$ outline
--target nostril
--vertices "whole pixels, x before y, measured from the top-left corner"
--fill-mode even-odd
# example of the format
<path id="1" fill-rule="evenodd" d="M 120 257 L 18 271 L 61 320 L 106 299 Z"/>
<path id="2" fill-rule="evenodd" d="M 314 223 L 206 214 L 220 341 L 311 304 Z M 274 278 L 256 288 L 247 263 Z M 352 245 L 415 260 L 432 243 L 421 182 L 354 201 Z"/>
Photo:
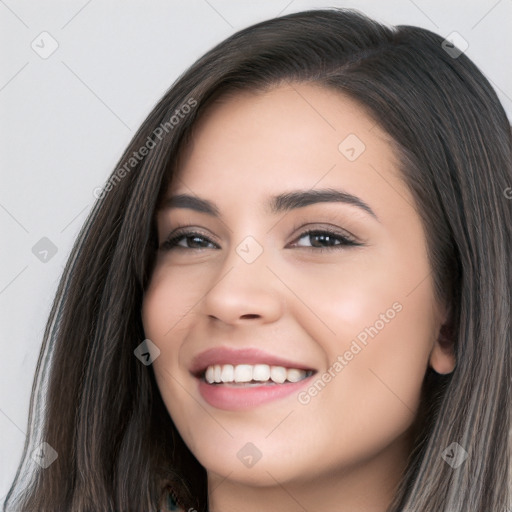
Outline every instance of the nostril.
<path id="1" fill-rule="evenodd" d="M 260 316 L 256 314 L 244 314 L 246 315 L 242 315 L 241 318 L 257 318 Z"/>

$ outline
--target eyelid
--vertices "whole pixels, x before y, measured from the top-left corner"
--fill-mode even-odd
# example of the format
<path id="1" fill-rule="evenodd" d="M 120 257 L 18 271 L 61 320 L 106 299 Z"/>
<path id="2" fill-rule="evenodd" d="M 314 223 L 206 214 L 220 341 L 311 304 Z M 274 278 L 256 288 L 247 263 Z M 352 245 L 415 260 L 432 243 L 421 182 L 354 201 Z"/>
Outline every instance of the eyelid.
<path id="1" fill-rule="evenodd" d="M 349 231 L 335 224 L 332 224 L 328 222 L 309 222 L 305 220 L 296 222 L 296 223 L 292 229 L 292 232 L 301 231 L 295 236 L 294 240 L 299 236 L 303 235 L 304 232 L 311 231 L 321 231 L 325 230 L 330 231 L 338 235 L 349 239 L 355 242 L 362 242 L 359 238 Z"/>
<path id="2" fill-rule="evenodd" d="M 179 226 L 172 231 L 158 246 L 158 250 L 162 250 L 165 251 L 172 242 L 177 239 L 181 238 L 185 238 L 189 236 L 197 235 L 202 238 L 206 240 L 210 243 L 215 244 L 217 249 L 220 248 L 219 243 L 215 241 L 216 237 L 212 235 L 204 233 L 202 229 L 191 226 Z M 173 244 L 172 247 L 173 248 L 189 250 L 204 250 L 209 248 L 193 249 L 189 249 Z"/>
<path id="3" fill-rule="evenodd" d="M 300 248 L 312 250 L 316 252 L 327 250 L 361 246 L 365 245 L 360 239 L 345 229 L 330 224 L 320 223 L 308 223 L 304 224 L 298 223 L 293 231 L 300 230 L 286 246 L 293 242 L 292 248 Z M 216 249 L 221 249 L 220 245 L 216 240 L 216 236 L 204 233 L 202 229 L 187 225 L 182 225 L 176 227 L 159 246 L 159 250 L 168 250 L 177 249 L 201 251 L 211 249 L 210 247 L 190 248 L 182 247 L 176 242 L 180 239 L 196 236 L 203 239 L 207 243 L 217 245 Z M 317 236 L 321 234 L 327 234 L 338 238 L 342 242 L 331 246 L 324 247 L 304 246 L 298 245 L 299 240 L 308 236 Z"/>

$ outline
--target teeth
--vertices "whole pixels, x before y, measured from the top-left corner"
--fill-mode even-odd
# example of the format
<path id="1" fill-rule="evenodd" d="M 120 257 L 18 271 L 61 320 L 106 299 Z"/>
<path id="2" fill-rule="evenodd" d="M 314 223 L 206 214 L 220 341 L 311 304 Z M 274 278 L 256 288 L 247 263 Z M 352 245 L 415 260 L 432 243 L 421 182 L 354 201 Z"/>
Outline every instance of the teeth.
<path id="1" fill-rule="evenodd" d="M 212 383 L 215 381 L 214 376 L 214 368 L 213 366 L 209 366 L 206 371 L 205 378 L 207 382 Z"/>
<path id="2" fill-rule="evenodd" d="M 205 379 L 209 384 L 218 383 L 248 383 L 252 381 L 259 382 L 264 382 L 271 381 L 275 383 L 281 384 L 285 382 L 297 382 L 304 379 L 311 373 L 304 370 L 279 366 L 272 366 L 264 364 L 248 365 L 250 364 L 243 364 L 237 365 L 226 364 L 222 365 L 212 365 L 207 368 L 205 374 Z"/>
<path id="3" fill-rule="evenodd" d="M 251 365 L 242 364 L 235 366 L 234 371 L 234 378 L 230 381 L 239 382 L 250 382 L 252 379 L 252 373 L 253 373 Z"/>
<path id="4" fill-rule="evenodd" d="M 215 365 L 214 368 L 214 372 L 213 379 L 214 377 L 214 382 L 219 383 L 221 382 L 221 366 L 217 365 Z"/>
<path id="5" fill-rule="evenodd" d="M 297 382 L 303 379 L 304 375 L 303 376 L 304 371 L 302 370 L 292 369 L 288 369 L 287 372 L 287 380 L 291 382 Z"/>
<path id="6" fill-rule="evenodd" d="M 286 379 L 287 375 L 287 371 L 286 368 L 279 366 L 272 366 L 270 369 L 270 377 L 272 381 L 279 383 L 283 383 Z"/>
<path id="7" fill-rule="evenodd" d="M 232 365 L 227 364 L 222 366 L 221 375 L 221 381 L 224 382 L 232 382 L 234 379 L 234 369 L 233 365 Z"/>
<path id="8" fill-rule="evenodd" d="M 269 365 L 263 364 L 258 364 L 253 367 L 253 369 L 252 374 L 253 372 L 252 378 L 253 380 L 263 382 L 268 381 L 271 375 L 270 369 Z"/>

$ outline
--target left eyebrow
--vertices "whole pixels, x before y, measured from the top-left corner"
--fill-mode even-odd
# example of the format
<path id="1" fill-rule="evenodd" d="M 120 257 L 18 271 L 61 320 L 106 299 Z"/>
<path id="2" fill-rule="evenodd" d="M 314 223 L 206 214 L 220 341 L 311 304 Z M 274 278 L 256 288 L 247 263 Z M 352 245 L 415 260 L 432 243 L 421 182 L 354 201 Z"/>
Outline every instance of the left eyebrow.
<path id="1" fill-rule="evenodd" d="M 355 206 L 363 210 L 380 222 L 377 216 L 370 206 L 360 198 L 344 191 L 333 189 L 321 189 L 313 190 L 306 191 L 293 191 L 278 195 L 271 198 L 267 206 L 271 213 L 276 214 L 289 211 L 293 209 L 305 207 L 314 204 L 324 202 L 339 202 Z"/>
<path id="2" fill-rule="evenodd" d="M 336 202 L 348 204 L 360 208 L 380 222 L 377 216 L 370 206 L 360 198 L 344 191 L 333 189 L 319 189 L 305 191 L 301 190 L 291 191 L 271 197 L 265 206 L 268 213 L 276 215 L 280 213 L 285 212 L 315 204 L 325 202 Z M 198 212 L 203 213 L 219 218 L 221 217 L 220 210 L 212 201 L 187 194 L 180 194 L 169 197 L 165 200 L 163 206 L 164 209 L 173 208 L 182 208 L 191 209 Z"/>

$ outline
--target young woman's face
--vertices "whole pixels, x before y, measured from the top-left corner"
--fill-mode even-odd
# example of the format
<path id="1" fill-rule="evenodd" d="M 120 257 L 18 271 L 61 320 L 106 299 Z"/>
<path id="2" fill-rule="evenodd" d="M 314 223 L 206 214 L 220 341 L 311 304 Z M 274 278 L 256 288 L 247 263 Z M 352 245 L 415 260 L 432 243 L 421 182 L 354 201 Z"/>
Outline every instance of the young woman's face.
<path id="1" fill-rule="evenodd" d="M 159 389 L 171 416 L 185 442 L 209 474 L 210 482 L 255 486 L 299 485 L 306 489 L 308 482 L 332 480 L 355 471 L 384 476 L 383 485 L 391 485 L 410 448 L 408 433 L 418 407 L 422 381 L 429 364 L 442 374 L 453 370 L 453 359 L 436 343 L 446 310 L 434 300 L 433 277 L 427 257 L 425 234 L 409 190 L 400 178 L 397 161 L 382 131 L 357 104 L 338 93 L 312 84 L 294 84 L 263 93 L 243 93 L 214 104 L 196 126 L 194 139 L 183 154 L 165 206 L 157 215 L 160 250 L 143 306 L 144 334 L 161 350 L 153 365 Z"/>

